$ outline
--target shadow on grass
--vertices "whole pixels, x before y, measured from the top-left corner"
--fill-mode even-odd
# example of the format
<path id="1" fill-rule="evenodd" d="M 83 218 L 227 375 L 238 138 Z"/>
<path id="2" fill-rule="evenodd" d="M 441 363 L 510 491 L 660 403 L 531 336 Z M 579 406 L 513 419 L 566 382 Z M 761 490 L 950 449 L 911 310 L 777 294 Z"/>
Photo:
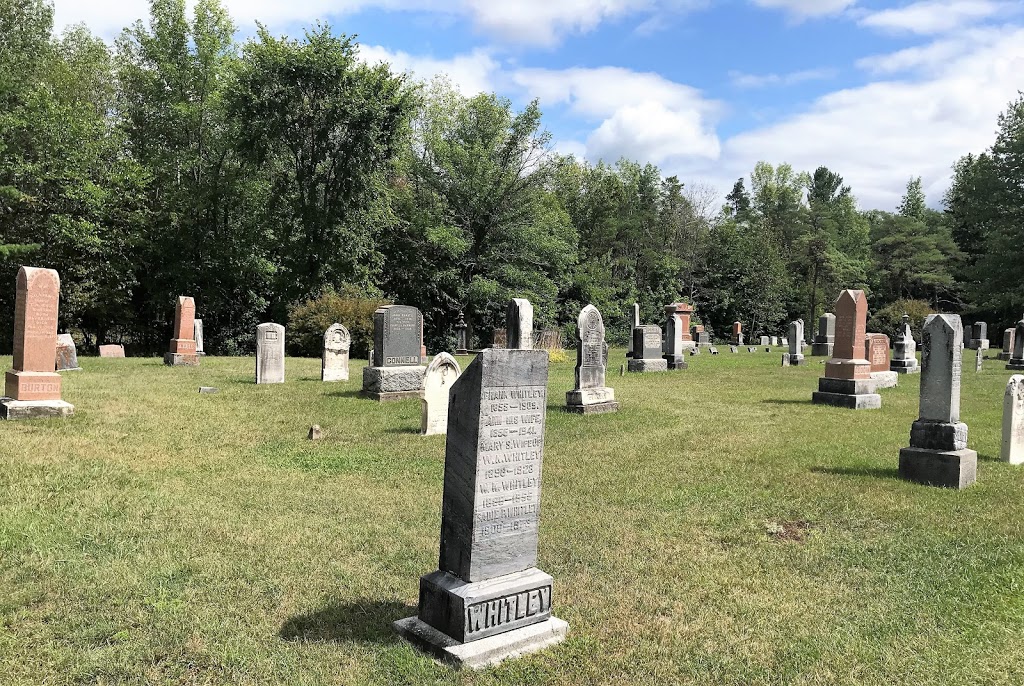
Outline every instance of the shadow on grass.
<path id="1" fill-rule="evenodd" d="M 417 607 L 399 601 L 361 600 L 351 603 L 332 603 L 317 611 L 289 618 L 280 629 L 279 635 L 283 640 L 299 642 L 340 642 L 353 640 L 370 643 L 380 643 L 398 641 L 397 636 L 390 625 L 395 621 L 416 614 Z"/>
<path id="2" fill-rule="evenodd" d="M 421 434 L 421 427 L 394 427 L 385 429 L 385 433 L 392 434 L 406 435 L 417 434 Z"/>
<path id="3" fill-rule="evenodd" d="M 784 405 L 808 405 L 812 404 L 811 399 L 765 399 L 760 402 L 765 404 Z"/>
<path id="4" fill-rule="evenodd" d="M 354 389 L 331 392 L 324 394 L 330 397 L 358 398 L 362 397 L 360 395 L 361 390 L 352 388 Z M 369 400 L 367 397 L 363 399 Z"/>
<path id="5" fill-rule="evenodd" d="M 986 462 L 1003 462 L 1002 457 L 988 455 L 982 453 L 978 453 L 978 460 Z"/>
<path id="6" fill-rule="evenodd" d="M 819 467 L 811 467 L 812 473 L 828 474 L 842 476 L 873 477 L 871 478 L 900 480 L 898 468 L 850 467 Z"/>

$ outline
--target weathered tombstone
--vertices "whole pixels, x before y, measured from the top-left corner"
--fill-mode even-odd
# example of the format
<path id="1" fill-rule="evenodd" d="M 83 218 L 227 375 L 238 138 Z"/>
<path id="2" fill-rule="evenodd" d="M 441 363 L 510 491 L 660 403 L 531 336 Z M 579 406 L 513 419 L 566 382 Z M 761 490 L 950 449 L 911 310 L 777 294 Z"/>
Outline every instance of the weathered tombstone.
<path id="1" fill-rule="evenodd" d="M 325 332 L 323 340 L 322 361 L 322 381 L 327 382 L 345 381 L 349 380 L 349 356 L 351 341 L 351 337 L 346 327 L 339 323 L 333 323 Z"/>
<path id="2" fill-rule="evenodd" d="M 1024 318 L 1017 323 L 1015 328 L 1013 340 L 1013 352 L 1006 366 L 1007 370 L 1024 370 Z"/>
<path id="3" fill-rule="evenodd" d="M 107 345 L 100 345 L 98 349 L 99 357 L 104 358 L 125 358 L 125 353 L 124 346 L 119 344 L 109 344 Z"/>
<path id="4" fill-rule="evenodd" d="M 442 352 L 435 356 L 426 369 L 424 376 L 421 415 L 421 435 L 447 434 L 448 426 L 449 404 L 449 392 L 452 386 L 461 374 L 461 369 L 456 360 L 449 354 Z"/>
<path id="5" fill-rule="evenodd" d="M 1024 464 L 1024 375 L 1012 375 L 1008 382 L 1004 397 L 1001 456 L 1002 460 L 1015 465 Z"/>
<path id="6" fill-rule="evenodd" d="M 71 334 L 58 334 L 56 345 L 56 371 L 71 371 L 82 370 L 78 362 L 76 345 Z"/>
<path id="7" fill-rule="evenodd" d="M 788 353 L 784 353 L 781 358 L 782 362 L 781 361 L 781 366 L 785 367 L 789 367 L 790 365 L 790 357 Z"/>
<path id="8" fill-rule="evenodd" d="M 468 327 L 465 321 L 463 312 L 458 312 L 458 318 L 455 326 L 457 338 L 456 355 L 468 355 L 467 329 Z"/>
<path id="9" fill-rule="evenodd" d="M 256 337 L 256 384 L 273 384 L 285 382 L 285 362 L 284 358 L 285 338 L 285 327 L 279 324 L 271 323 L 264 323 L 257 326 Z"/>
<path id="10" fill-rule="evenodd" d="M 743 344 L 742 337 L 742 323 L 738 321 L 733 323 L 732 330 L 732 335 L 730 340 L 730 344 L 738 346 Z"/>
<path id="11" fill-rule="evenodd" d="M 203 319 L 194 319 L 194 335 L 196 343 L 196 355 L 203 356 L 206 354 L 204 348 L 204 344 Z"/>
<path id="12" fill-rule="evenodd" d="M 982 370 L 983 360 L 983 348 L 979 347 L 975 349 L 976 351 L 975 362 L 976 360 L 975 368 L 976 374 Z"/>
<path id="13" fill-rule="evenodd" d="M 776 336 L 771 336 L 770 339 L 770 346 L 775 347 L 779 346 L 779 338 Z"/>
<path id="14" fill-rule="evenodd" d="M 628 372 L 663 372 L 668 370 L 668 362 L 662 355 L 662 333 L 661 328 L 655 325 L 644 325 L 633 328 L 633 356 L 628 362 Z"/>
<path id="15" fill-rule="evenodd" d="M 738 346 L 734 345 L 730 345 L 730 352 L 734 354 L 738 354 L 739 350 Z"/>
<path id="16" fill-rule="evenodd" d="M 689 323 L 692 307 L 685 303 L 674 303 L 665 306 L 666 324 L 662 350 L 668 369 L 686 369 L 688 364 L 684 356 L 686 349 L 695 347 L 690 334 Z"/>
<path id="17" fill-rule="evenodd" d="M 929 315 L 925 322 L 923 336 L 919 419 L 914 422 L 911 429 L 910 446 L 900 450 L 899 472 L 902 477 L 915 482 L 938 486 L 963 489 L 976 481 L 977 453 L 967 448 L 968 426 L 960 420 L 960 390 L 963 342 L 963 330 L 959 315 Z"/>
<path id="18" fill-rule="evenodd" d="M 1015 337 L 1015 328 L 1009 328 L 1004 330 L 1003 343 L 1002 349 L 997 358 L 1002 361 L 1007 361 L 1011 359 L 1013 354 Z"/>
<path id="19" fill-rule="evenodd" d="M 314 441 L 318 441 L 322 439 L 323 435 L 322 429 L 319 425 L 313 424 L 310 428 L 307 434 L 307 440 Z"/>
<path id="20" fill-rule="evenodd" d="M 895 340 L 893 354 L 889 369 L 899 374 L 912 374 L 919 373 L 920 369 L 916 356 L 917 347 L 912 335 L 912 331 L 909 322 L 909 315 L 904 314 L 903 319 L 903 324 L 901 335 Z"/>
<path id="21" fill-rule="evenodd" d="M 552 615 L 552 577 L 536 567 L 549 355 L 543 351 L 487 349 L 472 361 L 450 392 L 440 544 L 439 570 L 421 577 L 417 616 L 399 620 L 393 625 L 397 632 L 416 646 L 456 666 L 479 668 L 555 644 L 565 637 L 569 626 Z"/>
<path id="22" fill-rule="evenodd" d="M 422 315 L 416 307 L 398 305 L 389 305 L 377 309 L 374 313 L 374 339 L 373 366 L 364 367 L 361 395 L 381 402 L 420 397 L 425 369 L 419 362 L 421 357 Z"/>
<path id="23" fill-rule="evenodd" d="M 527 299 L 515 298 L 510 300 L 506 310 L 506 326 L 508 341 L 508 348 L 528 350 L 533 349 L 533 306 Z"/>
<path id="24" fill-rule="evenodd" d="M 761 336 L 759 340 L 760 342 L 760 346 L 763 347 L 767 347 L 771 345 L 771 341 L 770 337 L 766 336 Z"/>
<path id="25" fill-rule="evenodd" d="M 577 363 L 575 369 L 575 389 L 566 393 L 566 409 L 570 412 L 581 414 L 595 414 L 615 412 L 620 408 L 614 397 L 614 390 L 606 386 L 606 374 L 608 354 L 608 346 L 605 339 L 605 329 L 600 312 L 592 305 L 587 305 L 579 314 L 577 322 Z"/>
<path id="26" fill-rule="evenodd" d="M 640 309 L 638 303 L 634 303 L 631 312 L 631 320 L 629 330 L 630 334 L 627 349 L 626 357 L 628 358 L 633 356 L 633 339 L 632 332 L 636 327 L 640 326 Z"/>
<path id="27" fill-rule="evenodd" d="M 195 305 L 192 297 L 179 296 L 176 303 L 174 326 L 174 336 L 170 343 L 170 350 L 164 355 L 164 364 L 171 366 L 197 366 L 199 362 L 194 335 Z"/>
<path id="28" fill-rule="evenodd" d="M 748 353 L 752 353 L 756 352 L 757 348 L 753 347 L 748 347 L 747 349 Z"/>
<path id="29" fill-rule="evenodd" d="M 868 333 L 865 337 L 865 356 L 870 364 L 870 377 L 876 381 L 876 389 L 890 388 L 898 386 L 898 373 L 890 370 L 890 342 L 888 336 L 878 333 Z"/>
<path id="30" fill-rule="evenodd" d="M 691 327 L 691 337 L 697 347 L 702 346 L 710 346 L 712 342 L 710 334 L 703 325 L 695 325 Z"/>
<path id="31" fill-rule="evenodd" d="M 507 348 L 507 333 L 506 329 L 501 329 L 497 328 L 493 330 L 492 339 L 492 348 Z"/>
<path id="32" fill-rule="evenodd" d="M 19 270 L 16 281 L 14 343 L 12 369 L 5 374 L 5 396 L 0 402 L 0 418 L 10 420 L 45 418 L 61 418 L 73 415 L 74 407 L 61 399 L 62 378 L 55 370 L 60 279 L 56 270 L 23 266 Z"/>
<path id="33" fill-rule="evenodd" d="M 831 313 L 825 313 L 819 319 L 819 327 L 812 346 L 811 356 L 831 357 L 833 353 L 833 346 L 835 341 L 836 321 L 835 315 Z"/>
<path id="34" fill-rule="evenodd" d="M 797 366 L 805 364 L 805 357 L 802 349 L 802 345 L 804 334 L 804 323 L 801 318 L 792 322 L 789 327 L 788 346 L 788 361 L 790 366 Z"/>
<path id="35" fill-rule="evenodd" d="M 825 376 L 819 379 L 819 390 L 812 395 L 812 403 L 830 405 L 852 409 L 880 409 L 881 397 L 875 393 L 875 382 L 870 375 L 870 363 L 865 357 L 865 334 L 867 314 L 867 303 L 865 293 L 860 290 L 843 290 L 836 303 L 836 324 L 832 358 L 825 364 Z"/>
<path id="36" fill-rule="evenodd" d="M 985 350 L 989 349 L 990 343 L 988 339 L 986 322 L 974 322 L 972 326 L 972 331 L 970 339 L 965 342 L 965 347 L 969 349 L 981 350 Z"/>
<path id="37" fill-rule="evenodd" d="M 719 353 L 718 349 L 714 346 L 709 347 L 709 352 L 713 355 L 718 355 Z"/>

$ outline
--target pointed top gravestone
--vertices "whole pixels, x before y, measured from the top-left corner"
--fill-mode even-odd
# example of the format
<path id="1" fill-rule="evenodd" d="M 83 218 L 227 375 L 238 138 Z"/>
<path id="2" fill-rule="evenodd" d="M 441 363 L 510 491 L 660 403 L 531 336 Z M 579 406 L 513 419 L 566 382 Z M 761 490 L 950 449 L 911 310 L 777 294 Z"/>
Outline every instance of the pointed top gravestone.
<path id="1" fill-rule="evenodd" d="M 824 376 L 819 381 L 819 390 L 812 395 L 812 403 L 825 404 L 855 409 L 880 409 L 881 397 L 875 393 L 875 382 L 871 377 L 870 364 L 865 357 L 867 302 L 864 292 L 860 290 L 843 290 L 836 303 L 836 319 L 835 338 L 831 357 L 826 363 Z"/>
<path id="2" fill-rule="evenodd" d="M 512 349 L 532 350 L 533 346 L 533 307 L 529 300 L 520 298 L 510 299 L 506 312 L 506 322 L 507 348 Z"/>
<path id="3" fill-rule="evenodd" d="M 196 307 L 193 297 L 179 296 L 176 301 L 174 323 L 174 332 L 169 351 L 164 357 L 165 364 L 172 366 L 197 366 L 199 362 L 196 347 L 194 324 Z"/>
<path id="4" fill-rule="evenodd" d="M 930 315 L 925 321 L 923 336 L 922 370 L 920 392 L 920 419 L 949 423 L 959 422 L 960 416 L 960 387 L 961 383 L 963 330 L 959 317 L 954 315 Z"/>

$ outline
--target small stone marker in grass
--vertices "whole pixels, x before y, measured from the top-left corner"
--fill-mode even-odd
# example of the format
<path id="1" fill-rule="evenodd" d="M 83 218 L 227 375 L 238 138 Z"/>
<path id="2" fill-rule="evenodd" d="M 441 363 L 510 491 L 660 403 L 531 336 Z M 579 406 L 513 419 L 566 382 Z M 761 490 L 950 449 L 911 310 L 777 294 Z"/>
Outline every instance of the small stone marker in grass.
<path id="1" fill-rule="evenodd" d="M 944 487 L 963 489 L 976 481 L 977 453 L 967 448 L 968 426 L 960 420 L 960 392 L 963 346 L 963 330 L 959 315 L 929 315 L 924 325 L 919 419 L 912 424 L 910 446 L 900 450 L 899 473 L 903 478 L 920 483 Z"/>
<path id="2" fill-rule="evenodd" d="M 322 381 L 326 382 L 347 381 L 349 377 L 349 353 L 351 341 L 351 337 L 346 327 L 339 323 L 334 323 L 325 331 L 323 343 L 322 358 Z"/>
<path id="3" fill-rule="evenodd" d="M 608 346 L 605 339 L 605 329 L 600 312 L 592 305 L 587 305 L 578 315 L 576 336 L 577 340 L 577 363 L 575 369 L 575 389 L 566 393 L 566 409 L 570 412 L 581 414 L 595 414 L 617 412 L 620 405 L 614 400 L 614 390 L 606 386 L 606 374 L 608 354 Z"/>
<path id="4" fill-rule="evenodd" d="M 481 668 L 514 656 L 530 653 L 564 640 L 569 625 L 552 615 L 552 577 L 536 567 L 548 371 L 547 351 L 488 349 L 475 358 L 451 389 L 446 447 L 439 563 L 439 570 L 421 577 L 417 615 L 393 623 L 397 632 L 419 648 L 455 666 Z"/>
<path id="5" fill-rule="evenodd" d="M 1001 456 L 1002 460 L 1014 465 L 1024 464 L 1024 375 L 1013 375 L 1008 381 L 1004 397 Z"/>
<path id="6" fill-rule="evenodd" d="M 256 341 L 256 384 L 276 384 L 285 382 L 285 362 L 284 358 L 285 338 L 285 326 L 274 323 L 264 323 L 257 326 Z"/>
<path id="7" fill-rule="evenodd" d="M 219 389 L 215 387 L 203 386 L 199 386 L 199 394 L 211 394 L 218 393 Z"/>
<path id="8" fill-rule="evenodd" d="M 107 345 L 100 345 L 98 349 L 100 358 L 125 358 L 125 351 L 123 345 L 117 344 L 109 344 Z"/>
<path id="9" fill-rule="evenodd" d="M 425 370 L 421 415 L 421 435 L 446 434 L 448 425 L 449 397 L 450 390 L 461 374 L 461 369 L 457 361 L 449 353 L 442 352 L 435 356 Z"/>
<path id="10" fill-rule="evenodd" d="M 76 345 L 70 333 L 66 333 L 57 335 L 56 354 L 56 371 L 73 371 L 82 370 L 78 362 Z"/>
<path id="11" fill-rule="evenodd" d="M 60 279 L 56 270 L 23 266 L 19 270 L 16 280 L 13 368 L 5 374 L 5 396 L 0 402 L 0 418 L 7 420 L 46 418 L 64 418 L 74 415 L 74 407 L 61 398 L 62 378 L 55 370 Z"/>
<path id="12" fill-rule="evenodd" d="M 195 305 L 193 298 L 180 295 L 176 301 L 173 338 L 170 343 L 170 350 L 164 355 L 164 363 L 169 366 L 199 366 L 199 360 L 196 350 L 196 341 L 194 337 Z"/>
<path id="13" fill-rule="evenodd" d="M 311 441 L 317 441 L 322 439 L 322 430 L 320 426 L 315 424 L 311 426 L 307 435 L 307 439 Z"/>

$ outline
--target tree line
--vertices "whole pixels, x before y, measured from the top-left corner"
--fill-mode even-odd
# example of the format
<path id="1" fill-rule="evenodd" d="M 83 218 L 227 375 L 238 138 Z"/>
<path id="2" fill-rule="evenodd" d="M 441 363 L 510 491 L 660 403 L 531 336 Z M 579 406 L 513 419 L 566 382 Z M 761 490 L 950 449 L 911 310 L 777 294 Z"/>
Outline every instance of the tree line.
<path id="1" fill-rule="evenodd" d="M 420 84 L 382 64 L 363 63 L 355 40 L 318 23 L 298 37 L 277 37 L 263 28 L 240 44 L 232 20 L 219 0 L 198 0 L 190 13 L 184 0 L 150 0 L 150 16 L 126 28 L 111 46 L 78 25 L 55 36 L 49 0 L 0 0 L 0 284 L 0 346 L 11 347 L 15 272 L 21 264 L 52 267 L 62 274 L 61 329 L 76 332 L 87 349 L 106 342 L 124 342 L 137 354 L 165 348 L 176 295 L 195 296 L 212 354 L 251 352 L 256 324 L 315 311 L 329 320 L 328 302 L 364 315 L 385 300 L 421 308 L 430 350 L 453 348 L 455 319 L 463 311 L 473 344 L 487 344 L 511 296 L 533 301 L 537 326 L 572 331 L 578 311 L 590 302 L 602 311 L 614 343 L 624 343 L 631 304 L 639 301 L 644 322 L 662 323 L 662 305 L 685 298 L 695 306 L 699 320 L 723 338 L 737 319 L 750 335 L 779 332 L 797 316 L 813 323 L 845 287 L 868 290 L 875 330 L 892 330 L 906 310 L 918 322 L 932 310 L 961 312 L 1001 330 L 1024 313 L 1024 234 L 1024 97 L 1018 96 L 999 119 L 992 148 L 958 160 L 942 212 L 927 207 L 919 178 L 911 179 L 897 212 L 861 211 L 839 172 L 822 166 L 810 173 L 762 162 L 720 202 L 716 190 L 663 173 L 654 165 L 627 160 L 594 164 L 553 153 L 538 101 L 519 109 L 492 93 L 464 96 L 442 78 Z"/>

